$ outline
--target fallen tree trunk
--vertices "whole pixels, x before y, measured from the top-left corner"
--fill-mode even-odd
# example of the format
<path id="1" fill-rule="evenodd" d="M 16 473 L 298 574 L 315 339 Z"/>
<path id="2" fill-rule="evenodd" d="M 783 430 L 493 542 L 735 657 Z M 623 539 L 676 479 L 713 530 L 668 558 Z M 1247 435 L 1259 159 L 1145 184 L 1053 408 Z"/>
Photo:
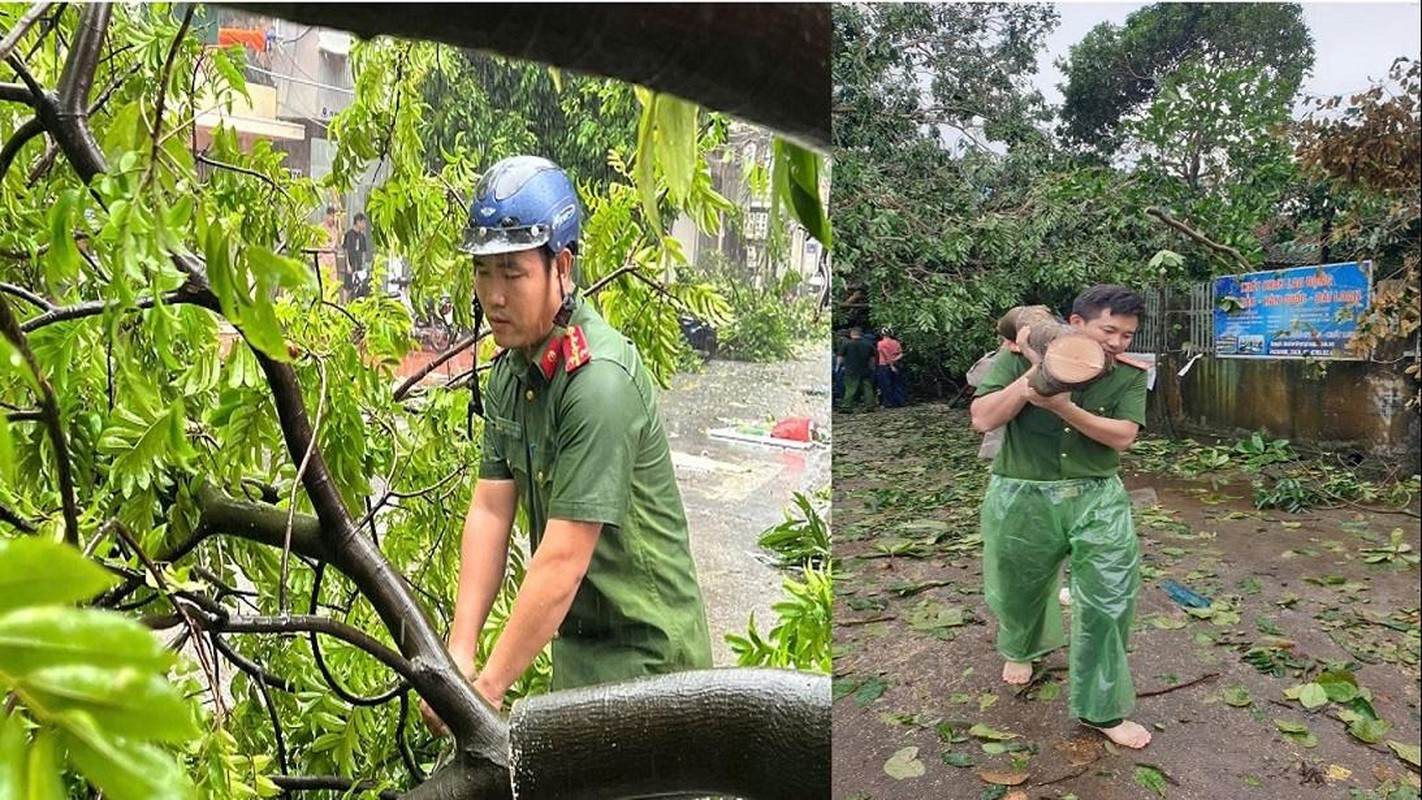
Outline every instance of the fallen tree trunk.
<path id="1" fill-rule="evenodd" d="M 545 63 L 565 69 L 609 76 L 675 95 L 770 128 L 813 147 L 828 148 L 830 139 L 830 5 L 805 3 L 765 4 L 756 3 L 606 4 L 250 3 L 224 4 L 297 22 L 348 31 L 364 37 L 383 35 L 423 39 Z"/>
<path id="2" fill-rule="evenodd" d="M 828 797 L 830 793 L 831 718 L 829 677 L 791 671 L 762 669 L 724 669 L 686 672 L 533 697 L 515 704 L 510 719 L 510 766 L 514 795 L 522 800 L 658 797 L 674 794 L 727 795 L 757 800 Z"/>

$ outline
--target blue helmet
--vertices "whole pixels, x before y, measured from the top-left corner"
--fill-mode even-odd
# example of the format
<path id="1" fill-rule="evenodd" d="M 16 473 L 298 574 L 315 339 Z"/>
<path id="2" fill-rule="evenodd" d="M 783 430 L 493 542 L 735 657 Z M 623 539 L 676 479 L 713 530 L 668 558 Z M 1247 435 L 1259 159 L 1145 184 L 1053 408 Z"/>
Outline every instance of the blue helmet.
<path id="1" fill-rule="evenodd" d="M 544 247 L 555 257 L 565 246 L 576 253 L 581 219 L 581 208 L 576 190 L 566 173 L 550 160 L 534 156 L 514 156 L 499 161 L 486 171 L 477 185 L 469 212 L 469 219 L 461 251 L 475 255 L 491 255 Z"/>

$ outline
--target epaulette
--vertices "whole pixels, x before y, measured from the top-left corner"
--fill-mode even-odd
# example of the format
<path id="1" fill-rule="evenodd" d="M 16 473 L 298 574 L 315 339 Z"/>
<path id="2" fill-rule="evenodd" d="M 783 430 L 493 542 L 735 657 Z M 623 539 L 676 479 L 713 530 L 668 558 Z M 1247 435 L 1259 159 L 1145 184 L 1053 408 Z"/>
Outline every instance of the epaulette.
<path id="1" fill-rule="evenodd" d="M 1144 361 L 1139 360 L 1123 353 L 1115 356 L 1117 362 L 1131 366 L 1144 371 L 1148 371 L 1152 369 L 1153 365 Z"/>
<path id="2" fill-rule="evenodd" d="M 566 372 L 571 373 L 591 360 L 591 355 L 585 335 L 580 326 L 572 326 L 563 334 L 551 338 L 539 361 L 539 367 L 546 380 L 551 380 L 561 358 Z"/>
<path id="3" fill-rule="evenodd" d="M 591 353 L 585 336 L 580 325 L 575 325 L 567 329 L 567 333 L 563 338 L 562 352 L 566 371 L 570 374 L 591 360 Z"/>

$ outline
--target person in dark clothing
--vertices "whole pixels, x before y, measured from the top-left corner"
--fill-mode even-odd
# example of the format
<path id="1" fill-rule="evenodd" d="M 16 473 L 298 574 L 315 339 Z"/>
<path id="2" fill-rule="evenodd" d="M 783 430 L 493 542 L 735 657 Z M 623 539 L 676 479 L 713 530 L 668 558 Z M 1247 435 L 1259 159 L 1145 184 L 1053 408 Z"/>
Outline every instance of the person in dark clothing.
<path id="1" fill-rule="evenodd" d="M 850 330 L 850 338 L 839 349 L 837 367 L 844 372 L 845 391 L 841 410 L 848 412 L 855 409 L 856 404 L 864 410 L 874 410 L 877 405 L 872 382 L 877 358 L 877 350 L 875 344 L 864 338 L 861 330 L 857 327 Z"/>
<path id="2" fill-rule="evenodd" d="M 342 245 L 346 256 L 346 270 L 345 277 L 347 290 L 351 298 L 364 296 L 368 292 L 370 267 L 372 261 L 370 240 L 368 234 L 368 218 L 362 212 L 354 215 L 352 228 L 346 232 Z"/>

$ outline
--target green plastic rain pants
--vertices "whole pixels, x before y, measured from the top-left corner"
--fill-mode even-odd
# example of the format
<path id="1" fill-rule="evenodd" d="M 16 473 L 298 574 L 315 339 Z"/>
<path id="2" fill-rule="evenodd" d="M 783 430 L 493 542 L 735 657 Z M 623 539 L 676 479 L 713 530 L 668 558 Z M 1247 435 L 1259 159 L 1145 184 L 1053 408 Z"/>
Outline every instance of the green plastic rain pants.
<path id="1" fill-rule="evenodd" d="M 997 648 L 1006 660 L 1030 662 L 1065 644 L 1057 591 L 1062 560 L 1070 555 L 1071 639 L 1069 666 L 1069 707 L 1071 715 L 1096 724 L 1122 719 L 1133 711 L 1135 695 L 1126 653 L 1139 585 L 1139 548 L 1132 521 L 1130 499 L 1118 477 L 1039 481 L 1021 480 L 992 475 L 982 507 L 985 597 L 999 621 Z"/>

